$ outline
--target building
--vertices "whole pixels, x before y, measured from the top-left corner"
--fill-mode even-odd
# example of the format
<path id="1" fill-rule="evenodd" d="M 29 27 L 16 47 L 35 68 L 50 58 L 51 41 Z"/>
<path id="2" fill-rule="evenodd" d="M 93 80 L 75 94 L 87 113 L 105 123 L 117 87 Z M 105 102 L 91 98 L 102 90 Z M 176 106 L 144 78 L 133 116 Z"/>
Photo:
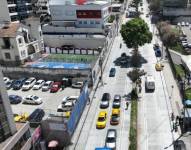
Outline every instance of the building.
<path id="1" fill-rule="evenodd" d="M 50 12 L 52 20 L 50 24 L 44 25 L 42 29 L 44 38 L 45 45 L 52 47 L 61 47 L 64 45 L 73 45 L 74 47 L 85 48 L 97 48 L 105 43 L 107 34 L 113 34 L 108 32 L 108 19 L 110 15 L 111 10 L 110 9 L 111 3 L 104 1 L 97 1 L 93 0 L 85 2 L 79 4 L 79 0 L 78 3 L 70 2 L 72 1 L 68 1 L 50 0 Z"/>
<path id="2" fill-rule="evenodd" d="M 0 11 L 0 22 L 9 21 L 9 22 L 12 21 L 12 22 L 14 21 L 18 21 L 23 20 L 31 16 L 33 12 L 32 9 L 32 7 L 31 0 L 1 0 Z"/>
<path id="3" fill-rule="evenodd" d="M 13 120 L 13 115 L 12 111 L 8 97 L 7 90 L 6 92 L 5 86 L 3 80 L 3 76 L 1 71 L 0 73 L 0 143 L 4 141 L 16 132 L 16 128 L 15 124 Z"/>
<path id="4" fill-rule="evenodd" d="M 38 15 L 38 16 L 50 14 L 49 4 L 49 0 L 32 0 L 34 14 Z"/>
<path id="5" fill-rule="evenodd" d="M 161 0 L 161 3 L 162 15 L 167 18 L 174 22 L 185 21 L 191 22 L 191 0 Z"/>
<path id="6" fill-rule="evenodd" d="M 3 65 L 11 65 L 9 66 L 15 65 L 19 65 L 25 62 L 26 61 L 30 61 L 38 58 L 41 56 L 41 52 L 44 48 L 43 39 L 41 28 L 38 19 L 34 18 L 30 18 L 26 20 L 25 25 L 17 22 L 18 23 L 5 23 L 1 25 L 0 30 L 0 64 Z"/>

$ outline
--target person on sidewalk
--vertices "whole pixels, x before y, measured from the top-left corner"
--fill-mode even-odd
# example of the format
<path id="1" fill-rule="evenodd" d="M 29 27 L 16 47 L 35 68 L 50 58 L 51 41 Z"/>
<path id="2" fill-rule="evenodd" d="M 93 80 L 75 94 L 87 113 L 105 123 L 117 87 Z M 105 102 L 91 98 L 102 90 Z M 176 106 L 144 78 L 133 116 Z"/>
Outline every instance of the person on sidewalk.
<path id="1" fill-rule="evenodd" d="M 126 109 L 124 110 L 128 110 L 129 103 L 126 101 Z"/>

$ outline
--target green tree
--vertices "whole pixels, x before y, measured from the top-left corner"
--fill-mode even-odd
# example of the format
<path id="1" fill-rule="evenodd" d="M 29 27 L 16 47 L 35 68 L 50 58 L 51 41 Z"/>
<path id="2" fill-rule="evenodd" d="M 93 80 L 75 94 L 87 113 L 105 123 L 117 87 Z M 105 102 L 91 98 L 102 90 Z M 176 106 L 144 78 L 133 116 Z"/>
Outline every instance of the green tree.
<path id="1" fill-rule="evenodd" d="M 151 2 L 150 0 L 149 8 L 152 12 L 156 12 L 160 10 L 160 0 L 152 0 Z"/>
<path id="2" fill-rule="evenodd" d="M 133 59 L 131 59 L 135 62 L 132 62 L 132 65 L 137 68 L 140 63 L 140 55 L 138 51 L 138 47 L 141 46 L 142 46 L 146 43 L 150 43 L 152 39 L 152 34 L 149 30 L 149 28 L 146 22 L 140 18 L 135 18 L 124 24 L 122 25 L 121 30 L 120 32 L 122 37 L 128 48 L 132 48 L 134 49 L 133 54 Z"/>

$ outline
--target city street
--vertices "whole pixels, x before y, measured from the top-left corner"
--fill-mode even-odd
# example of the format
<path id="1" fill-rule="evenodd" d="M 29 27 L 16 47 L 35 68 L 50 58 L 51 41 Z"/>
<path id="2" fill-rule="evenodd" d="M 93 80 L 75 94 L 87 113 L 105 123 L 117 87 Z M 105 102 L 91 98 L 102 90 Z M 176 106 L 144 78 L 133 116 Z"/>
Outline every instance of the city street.
<path id="1" fill-rule="evenodd" d="M 171 144 L 174 138 L 176 139 L 172 133 L 171 130 L 172 125 L 170 119 L 170 115 L 172 112 L 172 106 L 170 102 L 169 96 L 163 74 L 162 72 L 156 72 L 155 68 L 155 64 L 157 60 L 154 53 L 153 46 L 153 45 L 157 39 L 156 35 L 152 35 L 154 36 L 153 40 L 151 44 L 147 44 L 140 48 L 141 55 L 149 62 L 141 67 L 149 74 L 153 75 L 155 79 L 155 86 L 156 88 L 154 93 L 145 93 L 145 91 L 142 92 L 142 96 L 139 103 L 138 122 L 138 149 L 141 150 L 161 150 L 165 147 Z M 154 31 L 153 26 L 150 21 L 150 17 L 147 18 L 143 15 L 142 17 L 148 24 L 150 28 L 150 31 L 153 32 Z M 145 0 L 143 5 L 144 9 L 144 14 L 148 14 L 148 6 L 146 0 Z M 173 149 L 173 145 L 167 149 Z M 144 87 L 144 83 L 143 81 L 142 87 Z"/>

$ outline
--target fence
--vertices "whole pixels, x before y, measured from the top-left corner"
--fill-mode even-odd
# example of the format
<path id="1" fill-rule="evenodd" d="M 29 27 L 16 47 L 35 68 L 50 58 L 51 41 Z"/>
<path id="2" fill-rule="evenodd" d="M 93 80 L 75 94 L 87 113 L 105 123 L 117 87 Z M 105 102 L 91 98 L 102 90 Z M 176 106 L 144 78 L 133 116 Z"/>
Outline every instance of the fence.
<path id="1" fill-rule="evenodd" d="M 70 117 L 67 123 L 67 128 L 70 135 L 72 135 L 73 134 L 75 130 L 79 120 L 80 120 L 82 114 L 85 106 L 86 106 L 87 101 L 89 97 L 88 89 L 88 85 L 87 82 L 84 86 L 79 98 L 76 103 L 73 109 Z"/>

